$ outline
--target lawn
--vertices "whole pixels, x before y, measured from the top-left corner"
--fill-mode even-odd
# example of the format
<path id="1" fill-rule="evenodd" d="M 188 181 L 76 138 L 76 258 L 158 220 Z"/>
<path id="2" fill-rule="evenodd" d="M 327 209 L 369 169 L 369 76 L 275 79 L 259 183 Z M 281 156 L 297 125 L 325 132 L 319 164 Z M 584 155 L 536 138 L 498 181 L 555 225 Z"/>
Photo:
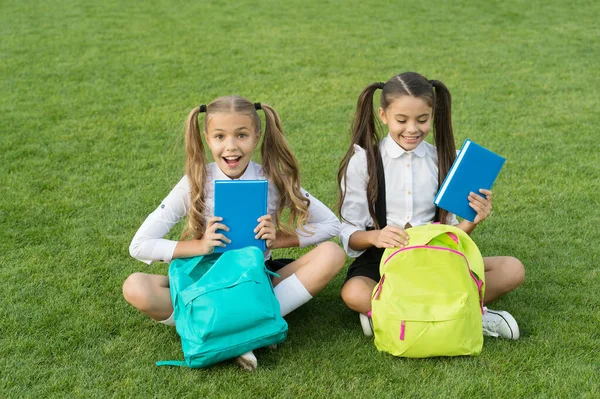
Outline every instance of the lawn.
<path id="1" fill-rule="evenodd" d="M 57 0 L 46 2 L 3 0 L 0 4 L 0 147 L 0 398 L 262 397 L 426 397 L 511 398 L 600 397 L 600 253 L 596 232 L 600 223 L 600 147 L 595 133 L 600 121 L 600 24 L 600 2 L 581 0 L 458 2 L 288 1 L 141 2 Z M 315 299 L 288 316 L 289 339 L 277 349 L 258 350 L 259 369 L 249 374 L 228 363 L 201 370 L 156 367 L 154 361 L 183 358 L 176 330 L 151 321 L 127 304 L 120 293 L 123 280 L 134 271 L 166 273 L 167 264 L 146 265 L 129 257 L 128 246 L 137 228 L 182 176 L 184 169 L 183 124 L 190 109 L 222 95 L 235 94 L 272 105 L 280 114 L 287 137 L 300 163 L 303 187 L 329 206 L 335 207 L 337 167 L 350 142 L 349 128 L 358 95 L 365 86 L 410 69 L 446 83 L 453 96 L 453 122 L 458 146 L 467 137 L 508 158 L 494 188 L 494 212 L 472 235 L 484 255 L 515 255 L 526 265 L 525 284 L 489 307 L 510 311 L 519 322 L 522 337 L 518 342 L 487 338 L 480 357 L 409 360 L 381 354 L 361 332 L 357 315 L 345 308 L 338 295 L 345 270 Z M 306 249 L 276 250 L 275 257 L 300 256 Z"/>

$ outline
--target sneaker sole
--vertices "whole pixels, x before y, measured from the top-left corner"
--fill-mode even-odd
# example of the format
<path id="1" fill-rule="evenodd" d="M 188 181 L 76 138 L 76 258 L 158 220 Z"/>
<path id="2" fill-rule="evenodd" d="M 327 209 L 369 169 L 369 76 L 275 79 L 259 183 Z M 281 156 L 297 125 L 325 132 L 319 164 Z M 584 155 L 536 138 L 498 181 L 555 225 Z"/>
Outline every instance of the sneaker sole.
<path id="1" fill-rule="evenodd" d="M 373 335 L 373 331 L 372 327 L 371 320 L 369 317 L 362 314 L 360 314 L 359 318 L 364 335 L 368 337 L 372 337 Z"/>
<path id="2" fill-rule="evenodd" d="M 511 332 L 511 337 L 508 339 L 517 340 L 520 338 L 520 333 L 518 325 L 514 317 L 507 312 L 499 312 L 491 310 L 487 310 L 486 312 L 488 312 L 492 314 L 494 314 L 502 318 L 507 324 Z"/>
<path id="3" fill-rule="evenodd" d="M 252 371 L 256 369 L 257 367 L 257 362 L 252 359 L 247 358 L 242 356 L 240 356 L 235 359 L 235 363 L 243 369 L 243 370 L 248 371 Z"/>

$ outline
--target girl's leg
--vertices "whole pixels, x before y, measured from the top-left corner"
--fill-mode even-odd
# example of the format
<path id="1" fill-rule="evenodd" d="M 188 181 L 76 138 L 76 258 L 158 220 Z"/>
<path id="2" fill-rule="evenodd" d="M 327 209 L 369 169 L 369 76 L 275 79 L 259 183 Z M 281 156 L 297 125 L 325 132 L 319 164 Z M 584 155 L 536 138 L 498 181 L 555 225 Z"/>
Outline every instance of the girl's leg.
<path id="1" fill-rule="evenodd" d="M 501 257 L 488 257 L 484 258 L 484 263 L 486 286 L 486 290 L 484 298 L 484 303 L 488 303 L 513 290 L 522 284 L 525 274 L 523 265 L 517 258 L 503 256 Z M 501 337 L 514 340 L 519 339 L 520 335 L 519 327 L 517 322 L 511 314 L 505 311 L 498 311 L 485 308 L 485 312 L 482 318 L 483 330 L 484 336 Z"/>
<path id="2" fill-rule="evenodd" d="M 280 277 L 276 277 L 272 280 L 275 287 L 281 282 L 295 273 L 300 281 L 311 295 L 315 295 L 319 292 L 339 273 L 345 262 L 345 253 L 338 245 L 333 242 L 328 241 L 321 244 L 293 262 L 285 266 L 277 271 Z"/>
<path id="3" fill-rule="evenodd" d="M 127 278 L 123 285 L 123 294 L 126 300 L 137 309 L 155 320 L 163 322 L 169 325 L 174 325 L 174 320 L 171 319 L 173 311 L 169 287 L 169 281 L 167 276 L 141 273 L 134 273 Z M 242 368 L 249 371 L 256 369 L 257 365 L 257 360 L 252 350 L 236 358 L 235 362 Z"/>
<path id="4" fill-rule="evenodd" d="M 173 312 L 169 287 L 169 281 L 167 276 L 141 273 L 134 273 L 125 280 L 122 288 L 124 297 L 128 302 L 141 312 L 158 321 L 163 321 L 170 318 Z"/>
<path id="5" fill-rule="evenodd" d="M 524 267 L 520 261 L 514 257 L 502 256 L 496 257 L 484 257 L 485 280 L 486 284 L 485 290 L 484 301 L 486 304 L 515 289 L 523 283 L 525 275 Z"/>
<path id="6" fill-rule="evenodd" d="M 346 257 L 344 251 L 336 244 L 332 242 L 324 242 L 312 250 L 293 262 L 285 266 L 277 271 L 280 277 L 273 278 L 273 284 L 275 287 L 275 293 L 280 303 L 283 316 L 287 314 L 305 303 L 324 288 L 339 272 L 344 265 Z"/>
<path id="7" fill-rule="evenodd" d="M 367 314 L 371 309 L 371 297 L 373 290 L 377 283 L 377 282 L 370 278 L 365 276 L 355 276 L 346 281 L 346 282 L 342 288 L 341 295 L 342 299 L 348 308 L 363 314 Z"/>

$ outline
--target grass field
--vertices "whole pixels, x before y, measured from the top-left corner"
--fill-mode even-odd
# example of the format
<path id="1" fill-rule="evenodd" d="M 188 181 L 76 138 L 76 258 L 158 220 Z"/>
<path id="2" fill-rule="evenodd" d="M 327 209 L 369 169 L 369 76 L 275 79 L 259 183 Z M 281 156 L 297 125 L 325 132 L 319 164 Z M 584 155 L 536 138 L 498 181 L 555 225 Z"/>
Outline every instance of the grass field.
<path id="1" fill-rule="evenodd" d="M 599 3 L 591 0 L 414 2 L 334 1 L 141 2 L 57 0 L 46 2 L 4 0 L 0 2 L 0 300 L 0 398 L 93 397 L 196 397 L 337 397 L 600 398 L 600 252 L 598 244 L 600 168 L 597 128 L 600 124 L 600 47 Z M 410 69 L 443 82 L 452 90 L 455 132 L 458 146 L 467 136 L 509 159 L 494 188 L 494 214 L 472 234 L 484 255 L 503 254 L 519 257 L 527 268 L 526 283 L 490 307 L 510 311 L 520 323 L 522 339 L 512 342 L 487 338 L 480 357 L 409 360 L 380 354 L 360 330 L 357 315 L 346 309 L 339 298 L 342 274 L 315 299 L 287 317 L 290 328 L 287 341 L 276 350 L 258 350 L 259 369 L 248 374 L 227 363 L 203 370 L 155 367 L 154 361 L 183 358 L 176 330 L 155 323 L 135 311 L 121 296 L 121 282 L 134 271 L 167 272 L 167 264 L 148 266 L 129 257 L 128 245 L 139 225 L 183 175 L 182 125 L 190 109 L 221 95 L 236 94 L 274 106 L 281 115 L 287 137 L 300 162 L 304 187 L 332 207 L 336 204 L 336 169 L 349 143 L 349 127 L 358 94 L 367 85 Z M 276 251 L 275 256 L 298 256 L 306 250 Z"/>

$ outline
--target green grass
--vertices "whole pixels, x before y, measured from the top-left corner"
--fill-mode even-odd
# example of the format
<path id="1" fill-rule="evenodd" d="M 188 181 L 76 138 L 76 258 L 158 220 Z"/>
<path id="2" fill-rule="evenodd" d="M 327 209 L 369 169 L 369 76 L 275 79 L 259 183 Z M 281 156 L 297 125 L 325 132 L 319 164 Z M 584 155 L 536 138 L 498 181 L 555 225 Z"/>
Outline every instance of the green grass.
<path id="1" fill-rule="evenodd" d="M 599 253 L 596 234 L 599 224 L 600 160 L 598 155 L 600 34 L 598 1 L 564 1 L 419 2 L 328 1 L 142 2 L 60 0 L 43 2 L 5 0 L 0 3 L 0 228 L 0 397 L 411 397 L 599 397 L 600 335 Z M 304 187 L 332 207 L 336 203 L 336 168 L 349 143 L 349 127 L 358 94 L 368 84 L 411 69 L 446 83 L 453 95 L 454 124 L 458 145 L 468 136 L 509 159 L 494 188 L 494 214 L 472 234 L 485 255 L 508 254 L 522 259 L 528 273 L 524 285 L 492 306 L 510 311 L 519 321 L 523 338 L 516 342 L 487 339 L 481 357 L 411 360 L 382 355 L 361 334 L 357 316 L 345 308 L 339 297 L 342 274 L 315 299 L 289 316 L 289 339 L 277 350 L 258 351 L 259 369 L 247 374 L 227 363 L 204 370 L 157 368 L 154 361 L 183 357 L 176 332 L 137 313 L 121 298 L 121 282 L 134 271 L 166 273 L 167 265 L 147 266 L 129 257 L 127 247 L 135 230 L 183 174 L 182 125 L 191 108 L 221 95 L 238 94 L 272 105 L 280 112 L 287 137 L 301 164 Z M 297 256 L 305 250 L 276 251 L 275 256 Z"/>

